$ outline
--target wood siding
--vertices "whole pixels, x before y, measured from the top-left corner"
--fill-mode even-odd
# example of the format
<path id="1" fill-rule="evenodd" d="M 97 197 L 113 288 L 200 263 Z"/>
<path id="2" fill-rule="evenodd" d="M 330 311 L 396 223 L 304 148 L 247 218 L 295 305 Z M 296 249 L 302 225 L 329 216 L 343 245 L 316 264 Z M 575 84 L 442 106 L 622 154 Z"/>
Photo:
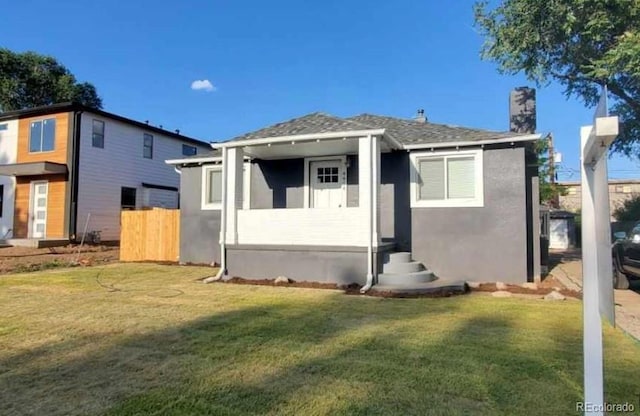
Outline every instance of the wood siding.
<path id="1" fill-rule="evenodd" d="M 52 114 L 43 116 L 20 119 L 19 123 L 18 138 L 17 163 L 21 163 L 47 161 L 65 164 L 68 163 L 68 152 L 70 140 L 69 125 L 70 119 L 70 113 L 64 113 Z M 49 119 L 54 117 L 56 121 L 54 151 L 29 153 L 30 127 L 32 121 Z"/>
<path id="2" fill-rule="evenodd" d="M 176 209 L 168 209 L 154 208 L 149 210 L 129 211 L 121 211 L 121 218 L 122 228 L 120 240 L 120 261 L 166 261 L 177 262 L 179 253 L 180 219 L 180 211 Z"/>
<path id="3" fill-rule="evenodd" d="M 67 238 L 67 227 L 65 211 L 65 204 L 67 189 L 67 183 L 65 175 L 47 175 L 41 176 L 20 177 L 16 178 L 15 201 L 15 211 L 13 233 L 14 238 L 28 238 L 29 216 L 31 184 L 32 181 L 48 181 L 47 223 L 46 226 L 46 238 Z"/>

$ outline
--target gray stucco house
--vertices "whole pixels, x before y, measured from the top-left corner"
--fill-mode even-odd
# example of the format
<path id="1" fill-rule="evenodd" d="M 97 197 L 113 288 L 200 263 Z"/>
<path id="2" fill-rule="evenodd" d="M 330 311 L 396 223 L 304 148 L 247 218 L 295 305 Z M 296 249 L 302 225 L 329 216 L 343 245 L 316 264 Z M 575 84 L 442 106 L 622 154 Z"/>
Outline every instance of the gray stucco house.
<path id="1" fill-rule="evenodd" d="M 538 214 L 537 163 L 533 144 L 541 135 L 497 132 L 430 123 L 420 111 L 414 120 L 364 114 L 345 119 L 317 112 L 212 145 L 212 154 L 167 161 L 181 171 L 181 263 L 220 263 L 220 276 L 237 276 L 250 279 L 285 276 L 294 280 L 362 284 L 364 290 L 400 286 L 425 287 L 454 284 L 467 280 L 521 283 L 534 280 L 539 232 L 536 223 Z"/>

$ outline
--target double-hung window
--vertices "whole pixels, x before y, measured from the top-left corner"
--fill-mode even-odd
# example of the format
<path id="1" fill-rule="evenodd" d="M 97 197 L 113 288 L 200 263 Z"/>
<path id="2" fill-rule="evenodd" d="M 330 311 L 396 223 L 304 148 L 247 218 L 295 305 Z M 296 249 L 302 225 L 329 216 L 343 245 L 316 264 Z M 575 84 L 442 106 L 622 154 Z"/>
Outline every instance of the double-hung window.
<path id="1" fill-rule="evenodd" d="M 55 135 L 56 121 L 54 117 L 49 119 L 41 120 L 31 122 L 30 125 L 29 152 L 33 153 L 40 152 L 53 151 L 55 146 Z"/>
<path id="2" fill-rule="evenodd" d="M 202 188 L 202 209 L 220 209 L 222 202 L 222 167 L 218 165 L 219 166 L 203 167 Z"/>
<path id="3" fill-rule="evenodd" d="M 153 157 L 153 135 L 146 133 L 144 133 L 143 140 L 143 157 L 148 159 L 152 159 Z"/>
<path id="4" fill-rule="evenodd" d="M 424 152 L 411 154 L 411 207 L 484 207 L 483 188 L 483 169 L 482 150 L 468 150 L 466 151 L 444 152 Z"/>

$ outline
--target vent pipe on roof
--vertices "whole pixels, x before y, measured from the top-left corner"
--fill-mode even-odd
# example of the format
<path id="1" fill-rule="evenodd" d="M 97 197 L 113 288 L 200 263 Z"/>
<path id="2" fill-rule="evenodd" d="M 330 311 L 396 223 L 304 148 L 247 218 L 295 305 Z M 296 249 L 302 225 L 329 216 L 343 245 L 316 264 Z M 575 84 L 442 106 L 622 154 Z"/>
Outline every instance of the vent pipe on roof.
<path id="1" fill-rule="evenodd" d="M 417 114 L 414 118 L 414 120 L 421 123 L 425 123 L 427 120 L 424 109 L 419 109 L 417 110 Z"/>

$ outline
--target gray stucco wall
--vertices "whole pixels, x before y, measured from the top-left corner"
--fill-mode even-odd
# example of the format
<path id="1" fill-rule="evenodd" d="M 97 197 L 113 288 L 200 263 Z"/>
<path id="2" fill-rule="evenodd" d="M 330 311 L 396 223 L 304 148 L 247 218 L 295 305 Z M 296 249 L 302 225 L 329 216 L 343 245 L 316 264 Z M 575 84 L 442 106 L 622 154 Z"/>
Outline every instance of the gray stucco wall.
<path id="1" fill-rule="evenodd" d="M 251 172 L 251 196 L 250 205 L 251 209 L 294 208 L 303 208 L 304 204 L 304 159 L 291 159 L 287 160 L 266 160 L 256 161 L 252 163 Z"/>
<path id="2" fill-rule="evenodd" d="M 397 251 L 411 251 L 411 235 L 412 229 L 411 224 L 410 201 L 409 157 L 407 152 L 400 151 L 383 154 L 381 158 L 381 180 L 379 213 L 380 217 L 380 235 L 383 240 L 394 240 Z"/>
<path id="3" fill-rule="evenodd" d="M 251 209 L 298 208 L 304 208 L 304 159 L 274 160 L 257 160 L 252 163 L 251 178 L 251 199 L 250 203 Z M 358 171 L 357 156 L 351 155 L 347 156 L 348 163 L 347 176 L 347 207 L 358 207 Z"/>
<path id="4" fill-rule="evenodd" d="M 202 167 L 184 167 L 181 172 L 180 211 L 180 262 L 202 264 L 210 264 L 214 262 L 220 263 L 219 233 L 220 229 L 220 210 L 201 210 Z"/>
<path id="5" fill-rule="evenodd" d="M 352 283 L 365 284 L 367 272 L 367 252 L 365 248 L 359 247 L 329 247 L 297 246 L 271 246 L 267 247 L 234 245 L 227 247 L 227 265 L 228 275 L 232 277 L 241 277 L 247 279 L 273 279 L 279 276 L 283 276 L 296 281 L 311 281 L 347 285 Z M 374 254 L 374 260 L 380 271 L 385 253 L 393 247 L 381 247 Z"/>
<path id="6" fill-rule="evenodd" d="M 523 147 L 486 150 L 483 155 L 484 163 L 484 207 L 476 208 L 415 208 L 411 210 L 412 232 L 412 251 L 414 259 L 421 261 L 439 276 L 445 278 L 485 281 L 499 281 L 517 283 L 527 282 L 527 231 L 525 155 Z"/>

